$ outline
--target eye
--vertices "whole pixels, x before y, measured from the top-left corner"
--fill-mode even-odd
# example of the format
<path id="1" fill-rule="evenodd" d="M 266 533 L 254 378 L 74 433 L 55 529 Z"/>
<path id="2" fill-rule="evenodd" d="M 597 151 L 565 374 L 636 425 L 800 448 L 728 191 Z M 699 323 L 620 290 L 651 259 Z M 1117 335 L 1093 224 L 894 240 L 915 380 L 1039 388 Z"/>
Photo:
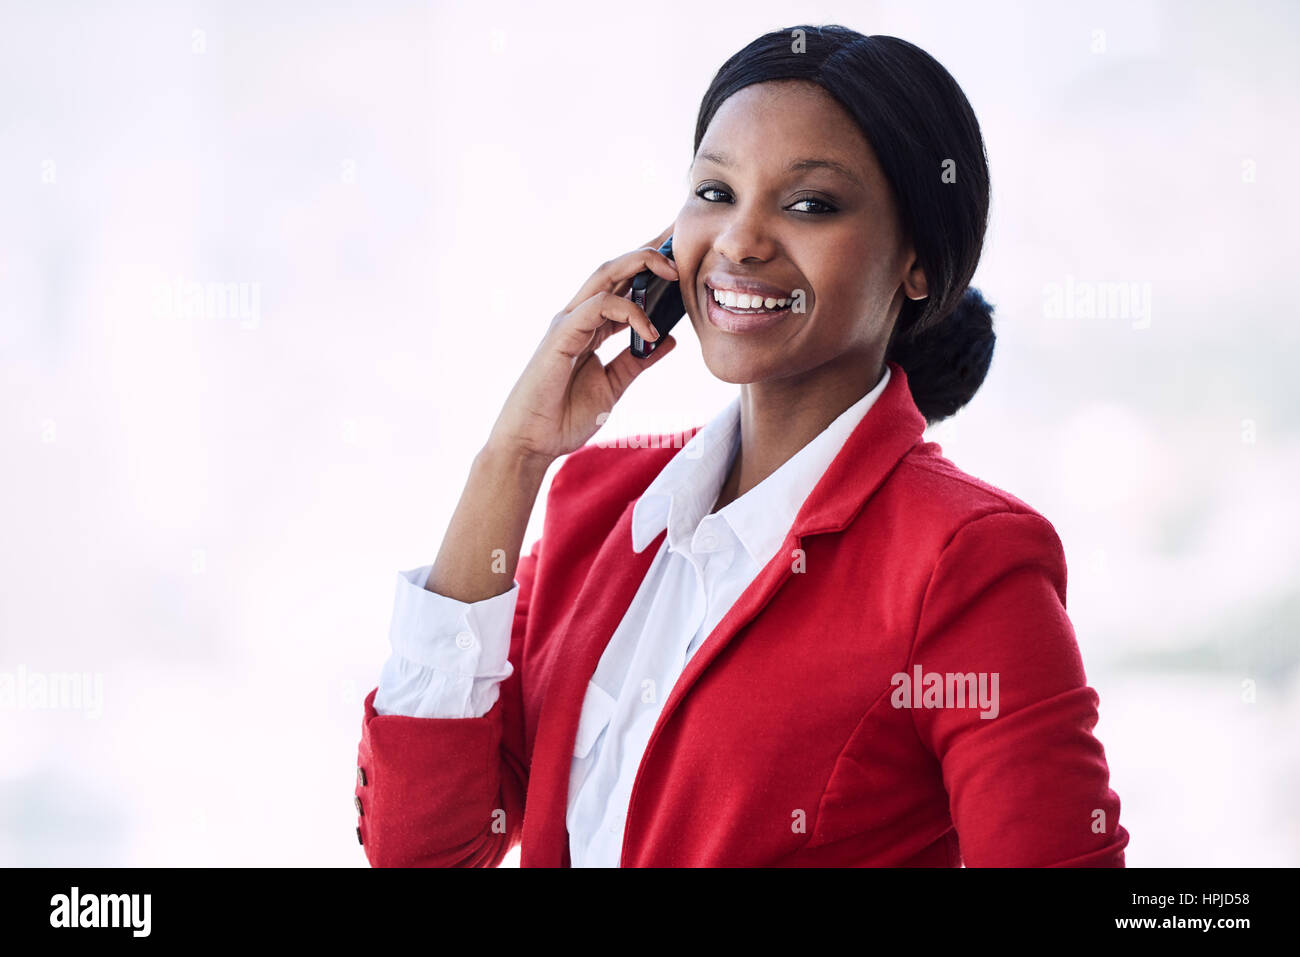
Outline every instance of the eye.
<path id="1" fill-rule="evenodd" d="M 838 212 L 838 208 L 830 203 L 812 196 L 806 196 L 798 199 L 787 208 L 793 211 L 813 215 L 826 215 Z M 731 195 L 729 191 L 722 187 L 710 184 L 704 184 L 696 190 L 695 194 L 710 203 L 727 202 Z M 709 193 L 720 194 L 725 198 L 716 199 L 708 197 Z M 815 208 L 799 209 L 794 208 L 808 203 Z"/>
<path id="2" fill-rule="evenodd" d="M 832 213 L 837 212 L 837 208 L 831 204 L 814 197 L 809 196 L 798 199 L 789 208 L 794 209 L 794 207 L 804 204 L 812 204 L 819 208 L 799 210 L 794 211 L 808 213 L 818 215 L 826 215 Z"/>
<path id="3" fill-rule="evenodd" d="M 709 202 L 720 202 L 721 200 L 710 199 L 704 194 L 709 193 L 721 193 L 729 196 L 730 195 L 726 190 L 714 185 L 706 184 L 696 190 L 696 195 Z"/>

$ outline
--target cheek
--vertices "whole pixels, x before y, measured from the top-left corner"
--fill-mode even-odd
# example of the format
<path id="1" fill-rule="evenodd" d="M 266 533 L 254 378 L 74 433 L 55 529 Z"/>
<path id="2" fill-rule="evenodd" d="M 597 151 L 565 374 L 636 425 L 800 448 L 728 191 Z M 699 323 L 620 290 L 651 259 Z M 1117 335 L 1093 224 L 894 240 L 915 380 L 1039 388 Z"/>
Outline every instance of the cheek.
<path id="1" fill-rule="evenodd" d="M 709 247 L 705 233 L 698 225 L 698 217 L 682 209 L 675 222 L 673 237 L 673 257 L 679 268 L 683 282 L 682 295 L 692 314 L 703 308 L 699 301 L 699 280 L 701 273 L 701 265 Z"/>
<path id="2" fill-rule="evenodd" d="M 861 230 L 855 229 L 837 237 L 825 247 L 817 272 L 812 277 L 813 286 L 826 306 L 837 314 L 856 319 L 864 309 L 875 303 L 886 285 L 889 266 L 885 252 L 875 244 L 864 242 Z"/>
<path id="3" fill-rule="evenodd" d="M 674 259 L 680 267 L 694 274 L 698 273 L 700 264 L 707 248 L 707 243 L 704 231 L 700 226 L 697 214 L 691 212 L 689 204 L 679 211 L 674 223 L 673 242 Z"/>

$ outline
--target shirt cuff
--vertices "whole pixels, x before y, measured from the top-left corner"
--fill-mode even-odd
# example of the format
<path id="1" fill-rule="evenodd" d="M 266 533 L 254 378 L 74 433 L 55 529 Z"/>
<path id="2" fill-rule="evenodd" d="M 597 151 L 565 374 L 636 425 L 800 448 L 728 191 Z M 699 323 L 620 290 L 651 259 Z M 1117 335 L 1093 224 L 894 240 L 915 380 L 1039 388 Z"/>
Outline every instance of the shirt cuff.
<path id="1" fill-rule="evenodd" d="M 430 718 L 483 717 L 498 699 L 500 682 L 514 673 L 508 656 L 518 589 L 517 580 L 508 592 L 469 604 L 424 589 L 432 564 L 399 573 L 390 636 L 393 651 L 382 670 L 374 704 L 377 714 Z"/>
<path id="2" fill-rule="evenodd" d="M 428 590 L 424 585 L 432 568 L 431 564 L 398 574 L 394 608 L 390 629 L 390 643 L 395 654 L 415 664 L 456 676 L 505 680 L 513 671 L 508 656 L 519 586 L 516 580 L 505 593 L 472 603 L 463 602 Z"/>

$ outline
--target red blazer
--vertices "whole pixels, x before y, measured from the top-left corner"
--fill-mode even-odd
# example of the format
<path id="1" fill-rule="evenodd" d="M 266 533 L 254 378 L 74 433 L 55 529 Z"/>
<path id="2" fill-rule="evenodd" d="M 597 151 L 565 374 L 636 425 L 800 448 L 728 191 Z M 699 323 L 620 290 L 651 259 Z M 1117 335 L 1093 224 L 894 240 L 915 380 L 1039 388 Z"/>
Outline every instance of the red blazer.
<path id="1" fill-rule="evenodd" d="M 1066 563 L 1054 526 L 1024 502 L 960 471 L 927 441 L 902 368 L 891 362 L 892 378 L 802 506 L 777 556 L 765 566 L 689 662 L 665 702 L 638 769 L 626 821 L 622 866 L 1123 866 L 1127 841 L 1101 744 L 1093 735 L 1099 696 L 1088 686 L 1066 605 Z M 644 447 L 585 447 L 569 455 L 551 482 L 541 539 L 518 564 L 519 594 L 509 654 L 514 670 L 491 711 L 481 718 L 439 719 L 376 715 L 372 690 L 365 700 L 357 779 L 358 837 L 372 866 L 495 866 L 521 841 L 521 866 L 570 866 L 565 805 L 577 727 L 588 681 L 666 534 L 638 555 L 630 546 L 633 503 L 679 448 L 666 435 Z M 985 718 L 975 704 L 926 707 L 924 675 L 998 674 L 997 717 Z M 921 687 L 905 694 L 896 675 L 922 676 Z"/>

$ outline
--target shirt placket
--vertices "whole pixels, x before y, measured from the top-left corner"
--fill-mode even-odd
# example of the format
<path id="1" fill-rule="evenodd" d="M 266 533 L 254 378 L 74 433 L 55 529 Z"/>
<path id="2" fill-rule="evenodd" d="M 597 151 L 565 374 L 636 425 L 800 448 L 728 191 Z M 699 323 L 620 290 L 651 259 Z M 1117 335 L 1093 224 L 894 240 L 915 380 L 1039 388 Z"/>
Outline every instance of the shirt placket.
<path id="1" fill-rule="evenodd" d="M 715 521 L 702 525 L 698 541 L 700 552 L 693 552 L 691 563 L 697 575 L 697 605 L 692 617 L 694 625 L 683 651 L 682 668 L 707 637 L 702 631 L 710 618 L 710 610 L 714 607 L 718 581 L 730 565 L 728 559 L 733 543 L 727 529 Z"/>

